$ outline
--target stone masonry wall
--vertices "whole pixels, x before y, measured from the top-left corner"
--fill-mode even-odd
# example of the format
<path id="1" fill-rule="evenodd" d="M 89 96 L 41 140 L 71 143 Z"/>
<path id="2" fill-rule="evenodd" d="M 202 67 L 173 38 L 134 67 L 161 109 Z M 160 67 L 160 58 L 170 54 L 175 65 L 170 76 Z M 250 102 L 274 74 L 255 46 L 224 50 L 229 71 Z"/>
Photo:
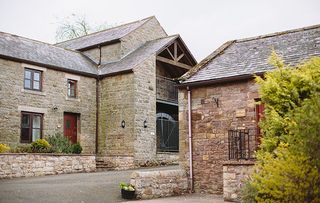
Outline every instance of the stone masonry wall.
<path id="1" fill-rule="evenodd" d="M 174 152 L 157 152 L 156 157 L 156 159 L 159 165 L 172 165 L 179 164 L 179 154 Z"/>
<path id="2" fill-rule="evenodd" d="M 119 42 L 117 43 L 104 46 L 101 47 L 101 62 L 102 64 L 105 63 L 119 60 L 121 57 L 120 51 L 121 47 L 121 43 Z M 81 52 L 87 56 L 96 63 L 98 64 L 99 63 L 100 55 L 100 49 L 99 48 L 95 48 L 85 51 Z"/>
<path id="3" fill-rule="evenodd" d="M 194 186 L 195 192 L 203 192 L 217 194 L 223 194 L 223 162 L 228 159 L 228 130 L 240 127 L 252 128 L 256 128 L 255 117 L 255 103 L 254 99 L 258 97 L 258 88 L 252 79 L 251 81 L 246 81 L 220 84 L 204 87 L 199 87 L 191 89 L 192 99 L 192 127 Z M 188 170 L 188 127 L 187 90 L 179 90 L 179 106 L 180 150 L 181 166 Z M 219 108 L 213 100 L 214 97 L 219 99 Z"/>
<path id="4" fill-rule="evenodd" d="M 96 170 L 95 159 L 95 155 L 69 155 L 47 154 L 0 154 L 0 179 L 4 178 L 25 177 L 36 176 L 51 175 L 67 173 L 89 172 L 93 172 Z"/>
<path id="5" fill-rule="evenodd" d="M 0 59 L 0 143 L 6 143 L 10 145 L 17 145 L 20 141 L 20 133 L 21 111 L 26 111 L 39 113 L 43 113 L 43 137 L 57 133 L 63 134 L 63 120 L 64 112 L 75 113 L 79 114 L 78 129 L 78 140 L 83 148 L 83 153 L 95 153 L 96 113 L 96 79 L 67 73 L 46 68 L 33 66 L 27 64 L 23 64 L 12 61 Z M 32 69 L 38 69 L 42 71 L 43 78 L 42 83 L 42 91 L 24 90 L 24 67 L 28 67 Z M 67 79 L 73 79 L 77 80 L 78 98 L 72 99 L 67 97 Z"/>
<path id="6" fill-rule="evenodd" d="M 125 36 L 125 37 L 121 38 L 121 53 L 122 57 L 126 55 L 130 52 L 136 49 L 145 43 L 145 42 L 164 37 L 168 36 L 167 35 L 162 27 L 155 17 L 154 17 L 148 21 L 132 32 Z"/>
<path id="7" fill-rule="evenodd" d="M 249 176 L 253 171 L 254 162 L 252 161 L 247 161 L 241 160 L 243 161 L 228 161 L 223 164 L 223 196 L 225 201 L 234 201 L 239 202 L 241 199 L 241 189 L 244 185 Z"/>
<path id="8" fill-rule="evenodd" d="M 188 191 L 188 182 L 186 174 L 183 170 L 164 170 L 162 171 L 151 171 L 143 172 L 135 171 L 131 176 L 131 184 L 135 186 L 137 198 L 140 199 L 148 199 L 180 195 Z"/>
<path id="9" fill-rule="evenodd" d="M 156 83 L 156 79 L 155 56 L 151 56 L 150 58 L 146 60 L 138 66 L 134 68 L 135 75 L 134 82 L 134 89 L 135 93 L 134 98 L 134 132 L 135 142 L 134 140 L 135 160 L 137 165 L 148 165 L 147 161 L 148 162 L 153 161 L 156 157 Z M 147 126 L 148 127 L 144 128 L 144 121 L 146 121 Z"/>
<path id="10" fill-rule="evenodd" d="M 98 156 L 125 156 L 132 157 L 134 152 L 134 142 L 135 138 L 134 133 L 134 119 L 135 115 L 134 100 L 134 74 L 132 73 L 126 74 L 107 77 L 101 80 L 99 89 L 100 89 L 99 97 L 100 103 L 99 110 L 99 127 L 98 150 Z M 121 127 L 121 121 L 125 121 L 125 128 Z"/>
<path id="11" fill-rule="evenodd" d="M 99 170 L 99 165 L 98 167 L 99 162 L 103 162 L 102 167 L 103 165 L 103 170 L 124 170 L 136 168 L 135 164 L 134 163 L 134 157 L 132 156 L 120 156 L 114 155 L 116 156 L 100 156 L 96 158 L 97 166 L 97 170 Z"/>

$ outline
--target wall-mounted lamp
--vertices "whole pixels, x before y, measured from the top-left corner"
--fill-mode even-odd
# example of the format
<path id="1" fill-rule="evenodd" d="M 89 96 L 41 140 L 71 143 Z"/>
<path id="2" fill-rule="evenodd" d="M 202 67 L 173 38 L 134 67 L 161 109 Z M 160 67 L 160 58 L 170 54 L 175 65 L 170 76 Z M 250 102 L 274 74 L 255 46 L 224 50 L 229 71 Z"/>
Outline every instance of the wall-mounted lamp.
<path id="1" fill-rule="evenodd" d="M 52 108 L 54 111 L 58 110 L 58 108 L 55 104 Z"/>
<path id="2" fill-rule="evenodd" d="M 126 121 L 122 120 L 121 125 L 122 128 L 125 128 L 125 122 Z"/>
<path id="3" fill-rule="evenodd" d="M 143 125 L 144 128 L 147 128 L 147 120 L 144 120 Z"/>
<path id="4" fill-rule="evenodd" d="M 215 103 L 218 108 L 219 106 L 219 98 L 215 97 L 212 98 Z"/>

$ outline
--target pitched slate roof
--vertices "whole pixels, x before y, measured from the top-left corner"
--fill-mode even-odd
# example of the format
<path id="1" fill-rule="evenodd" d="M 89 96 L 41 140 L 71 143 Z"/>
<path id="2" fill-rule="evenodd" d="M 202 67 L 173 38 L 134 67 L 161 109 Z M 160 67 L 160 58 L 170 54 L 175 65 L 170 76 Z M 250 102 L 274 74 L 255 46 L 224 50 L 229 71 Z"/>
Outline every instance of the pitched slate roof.
<path id="1" fill-rule="evenodd" d="M 188 84 L 215 81 L 224 81 L 224 79 L 242 76 L 252 76 L 253 74 L 262 73 L 274 68 L 268 64 L 268 59 L 273 49 L 283 58 L 286 64 L 295 65 L 302 60 L 308 59 L 312 56 L 320 56 L 320 25 L 316 25 L 314 26 L 266 35 L 256 37 L 230 41 L 226 43 L 202 61 L 191 70 L 183 76 L 181 78 L 183 84 Z"/>
<path id="2" fill-rule="evenodd" d="M 110 42 L 118 40 L 136 29 L 151 19 L 153 16 L 141 20 L 122 25 L 104 30 L 97 32 L 81 37 L 73 39 L 58 43 L 55 45 L 65 48 L 75 50 L 82 50 L 93 46 Z"/>
<path id="3" fill-rule="evenodd" d="M 110 75 L 123 72 L 130 71 L 139 64 L 141 63 L 153 54 L 158 53 L 158 51 L 162 49 L 164 47 L 170 44 L 175 40 L 181 36 L 177 35 L 172 35 L 174 36 L 170 36 L 154 40 L 147 42 L 143 45 L 134 51 L 130 53 L 118 61 L 102 65 L 99 70 L 99 75 L 105 76 L 106 75 Z"/>
<path id="4" fill-rule="evenodd" d="M 82 73 L 90 75 L 97 75 L 98 73 L 97 66 L 90 59 L 83 55 L 79 52 L 68 50 L 49 44 L 37 41 L 14 35 L 2 32 L 0 32 L 0 58 L 6 58 L 12 60 L 17 60 L 23 62 L 29 62 L 32 64 L 48 66 L 57 69 L 65 70 L 78 73 Z"/>

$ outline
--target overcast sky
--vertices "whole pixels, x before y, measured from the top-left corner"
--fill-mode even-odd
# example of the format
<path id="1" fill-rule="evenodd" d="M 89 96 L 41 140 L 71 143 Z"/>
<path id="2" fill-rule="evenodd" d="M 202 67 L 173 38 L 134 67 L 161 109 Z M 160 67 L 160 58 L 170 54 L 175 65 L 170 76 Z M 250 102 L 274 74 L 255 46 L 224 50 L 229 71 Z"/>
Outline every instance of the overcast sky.
<path id="1" fill-rule="evenodd" d="M 187 45 L 198 61 L 202 59 L 228 40 L 248 37 L 280 31 L 308 26 L 316 24 L 320 24 L 320 0 L 203 0 L 160 0 L 156 1 L 152 0 L 0 0 L 0 31 L 7 32 L 26 37 L 46 42 L 55 43 L 55 33 L 59 19 L 70 15 L 73 13 L 85 15 L 90 24 L 100 24 L 106 22 L 110 25 L 125 23 L 155 15 L 168 34 L 180 34 Z"/>

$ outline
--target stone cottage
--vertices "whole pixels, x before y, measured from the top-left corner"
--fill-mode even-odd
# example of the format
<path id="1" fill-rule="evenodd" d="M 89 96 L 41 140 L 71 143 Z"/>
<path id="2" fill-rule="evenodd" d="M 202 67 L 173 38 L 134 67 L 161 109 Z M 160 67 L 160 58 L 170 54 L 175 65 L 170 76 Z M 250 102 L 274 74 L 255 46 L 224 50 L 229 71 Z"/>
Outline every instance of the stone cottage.
<path id="1" fill-rule="evenodd" d="M 216 194 L 223 194 L 226 200 L 237 200 L 242 178 L 247 175 L 249 167 L 254 164 L 252 160 L 254 151 L 259 143 L 259 129 L 257 125 L 263 112 L 263 104 L 259 104 L 258 86 L 254 81 L 254 75 L 262 75 L 273 68 L 268 63 L 268 59 L 273 49 L 284 59 L 285 63 L 294 65 L 313 56 L 320 56 L 320 25 L 244 39 L 229 41 L 216 50 L 182 77 L 179 93 L 180 149 L 180 153 L 182 164 L 189 172 L 195 191 Z"/>
<path id="2" fill-rule="evenodd" d="M 73 142 L 79 142 L 83 147 L 85 153 L 96 153 L 98 163 L 102 167 L 115 168 L 119 169 L 147 165 L 153 162 L 160 162 L 177 161 L 179 147 L 177 118 L 178 120 L 178 97 L 176 84 L 174 80 L 184 74 L 195 65 L 196 61 L 179 35 L 168 36 L 154 16 L 53 45 L 2 32 L 0 34 L 0 134 L 0 143 L 15 145 L 22 143 L 29 143 L 37 139 L 58 133 L 64 134 Z"/>

